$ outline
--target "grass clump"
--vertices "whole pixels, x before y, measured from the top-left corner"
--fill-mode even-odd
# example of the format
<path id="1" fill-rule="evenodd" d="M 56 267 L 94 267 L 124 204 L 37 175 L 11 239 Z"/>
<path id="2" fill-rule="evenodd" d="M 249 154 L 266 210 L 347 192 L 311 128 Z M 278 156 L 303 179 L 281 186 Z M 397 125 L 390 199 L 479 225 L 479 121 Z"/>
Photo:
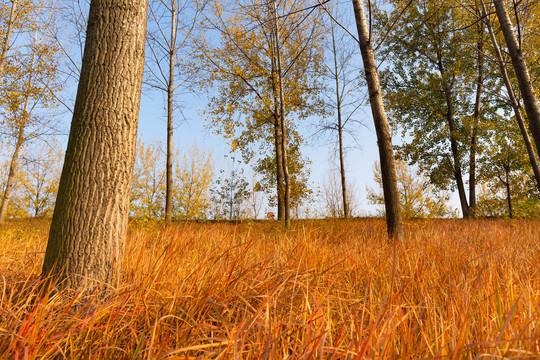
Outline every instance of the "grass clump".
<path id="1" fill-rule="evenodd" d="M 394 246 L 387 242 L 383 219 L 340 220 L 294 222 L 292 231 L 283 231 L 276 222 L 254 222 L 242 224 L 202 223 L 180 223 L 167 227 L 160 223 L 131 224 L 126 244 L 126 256 L 121 284 L 103 297 L 68 298 L 57 292 L 39 292 L 39 274 L 46 244 L 48 221 L 12 222 L 0 228 L 0 358 L 58 358 L 77 359 L 100 358 L 138 359 L 390 359 L 431 358 L 435 359 L 534 358 L 540 355 L 540 240 L 538 220 L 432 220 L 407 222 L 405 242 Z"/>

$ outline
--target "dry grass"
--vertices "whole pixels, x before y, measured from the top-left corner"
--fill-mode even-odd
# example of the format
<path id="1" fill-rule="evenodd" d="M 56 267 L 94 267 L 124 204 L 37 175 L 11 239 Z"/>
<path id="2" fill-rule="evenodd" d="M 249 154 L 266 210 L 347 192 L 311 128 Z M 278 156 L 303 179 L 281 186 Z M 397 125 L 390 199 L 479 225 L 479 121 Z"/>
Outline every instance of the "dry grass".
<path id="1" fill-rule="evenodd" d="M 54 292 L 38 296 L 39 272 L 46 241 L 48 221 L 21 221 L 4 225 L 0 230 L 0 359 L 62 358 L 75 359 L 105 358 L 132 359 L 402 359 L 423 358 L 446 359 L 540 359 L 540 221 L 477 220 L 415 221 L 407 223 L 407 240 L 395 248 L 385 241 L 384 223 L 380 220 L 367 220 L 298 222 L 289 233 L 278 229 L 276 223 L 214 224 L 181 224 L 165 227 L 158 223 L 132 224 L 127 242 L 127 254 L 121 286 L 106 296 L 72 300 Z"/>

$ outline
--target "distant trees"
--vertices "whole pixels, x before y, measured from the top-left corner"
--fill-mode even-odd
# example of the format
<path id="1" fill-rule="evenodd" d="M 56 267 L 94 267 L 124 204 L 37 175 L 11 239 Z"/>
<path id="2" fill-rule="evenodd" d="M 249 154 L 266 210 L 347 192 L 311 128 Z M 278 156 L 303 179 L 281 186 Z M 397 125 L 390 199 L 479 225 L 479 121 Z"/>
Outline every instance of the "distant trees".
<path id="1" fill-rule="evenodd" d="M 129 208 L 129 201 L 136 142 L 138 114 L 144 64 L 144 48 L 146 33 L 147 0 L 91 0 L 83 61 L 71 129 L 41 276 L 58 281 L 59 286 L 76 290 L 98 287 L 113 282 L 122 263 Z"/>
<path id="2" fill-rule="evenodd" d="M 416 170 L 412 167 L 402 160 L 396 160 L 396 172 L 401 205 L 404 218 L 408 219 L 417 218 L 439 218 L 455 216 L 455 211 L 449 205 L 450 193 L 439 190 L 421 170 Z M 382 186 L 381 169 L 379 163 L 374 164 L 374 180 L 379 188 L 375 189 L 367 188 L 367 198 L 370 203 L 376 205 L 384 205 L 384 197 L 381 192 Z"/>

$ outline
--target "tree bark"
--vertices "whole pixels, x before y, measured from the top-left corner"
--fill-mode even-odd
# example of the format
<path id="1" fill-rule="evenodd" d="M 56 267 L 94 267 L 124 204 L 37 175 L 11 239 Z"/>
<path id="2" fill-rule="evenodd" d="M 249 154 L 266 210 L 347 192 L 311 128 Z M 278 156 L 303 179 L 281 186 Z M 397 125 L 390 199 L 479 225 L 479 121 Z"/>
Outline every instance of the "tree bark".
<path id="1" fill-rule="evenodd" d="M 524 105 L 529 122 L 529 127 L 535 141 L 537 154 L 540 154 L 540 110 L 534 89 L 532 85 L 527 65 L 520 46 L 514 32 L 513 27 L 505 7 L 503 0 L 493 0 L 493 2 L 509 52 L 516 75 L 523 100 Z"/>
<path id="2" fill-rule="evenodd" d="M 507 90 L 510 101 L 512 107 L 526 147 L 529 159 L 535 178 L 538 190 L 540 191 L 540 170 L 534 149 L 527 130 L 525 124 L 522 114 L 519 102 L 515 95 L 502 55 L 501 51 L 491 25 L 490 19 L 486 15 L 486 9 L 482 1 L 482 14 L 491 39 L 496 56 L 499 68 Z"/>
<path id="3" fill-rule="evenodd" d="M 167 91 L 167 143 L 166 166 L 166 189 L 165 220 L 169 225 L 172 221 L 173 180 L 173 107 L 174 83 L 176 56 L 176 19 L 177 15 L 176 0 L 171 1 L 171 37 L 169 47 L 169 75 Z"/>
<path id="4" fill-rule="evenodd" d="M 367 82 L 372 113 L 376 131 L 381 165 L 381 171 L 386 213 L 387 229 L 389 237 L 396 241 L 401 241 L 404 237 L 402 221 L 402 213 L 400 204 L 392 142 L 390 131 L 384 107 L 374 53 L 364 11 L 362 0 L 352 0 L 359 37 L 359 43 L 364 65 L 365 74 Z"/>
<path id="5" fill-rule="evenodd" d="M 277 219 L 280 221 L 284 219 L 284 215 L 285 211 L 284 206 L 284 196 L 283 171 L 283 167 L 282 163 L 283 159 L 282 154 L 280 117 L 278 115 L 277 105 L 274 110 L 274 141 L 276 161 L 276 169 L 277 203 Z"/>
<path id="6" fill-rule="evenodd" d="M 147 0 L 91 0 L 84 55 L 69 139 L 47 246 L 42 272 L 42 276 L 58 283 L 61 288 L 80 290 L 112 283 L 121 269 L 127 227 L 132 174 L 135 156 L 138 116 L 143 72 L 146 29 Z"/>
<path id="7" fill-rule="evenodd" d="M 6 31 L 6 35 L 0 56 L 0 78 L 2 77 L 5 66 L 7 59 L 7 54 L 9 50 L 10 44 L 11 35 L 13 30 L 13 26 L 16 15 L 16 9 L 18 4 L 18 0 L 12 0 L 12 5 L 7 27 Z"/>

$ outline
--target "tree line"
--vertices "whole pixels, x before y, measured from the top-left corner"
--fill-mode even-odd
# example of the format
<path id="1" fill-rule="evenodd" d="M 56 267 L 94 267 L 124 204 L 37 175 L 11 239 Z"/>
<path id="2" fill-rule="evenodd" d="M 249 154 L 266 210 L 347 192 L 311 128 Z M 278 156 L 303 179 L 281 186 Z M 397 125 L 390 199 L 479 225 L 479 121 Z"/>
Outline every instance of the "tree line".
<path id="1" fill-rule="evenodd" d="M 87 28 L 73 38 L 83 50 L 81 67 L 77 66 L 52 19 L 44 10 L 63 3 L 55 9 L 85 9 L 85 1 L 39 2 L 13 0 L 3 2 L 0 65 L 2 88 L 2 138 L 12 150 L 0 215 L 5 213 L 25 143 L 34 143 L 56 132 L 55 113 L 62 105 L 73 114 L 43 269 L 43 275 L 53 275 L 66 286 L 74 288 L 91 284 L 88 279 L 108 282 L 115 278 L 122 258 L 130 206 L 149 206 L 132 188 L 135 180 L 150 185 L 144 174 L 132 171 L 136 162 L 138 110 L 143 83 L 166 94 L 167 120 L 166 164 L 163 217 L 170 223 L 175 206 L 185 212 L 195 203 L 186 186 L 176 187 L 187 194 L 174 194 L 174 181 L 182 182 L 181 171 L 174 172 L 173 129 L 181 91 L 204 91 L 209 99 L 205 115 L 210 128 L 223 135 L 233 150 L 261 176 L 255 186 L 268 192 L 278 211 L 278 218 L 289 228 L 292 204 L 301 202 L 308 190 L 309 161 L 300 152 L 306 141 L 300 129 L 301 123 L 314 118 L 323 119 L 319 129 L 337 142 L 341 193 L 341 216 L 350 216 L 343 139 L 358 118 L 358 107 L 369 104 L 379 148 L 379 170 L 389 238 L 398 241 L 404 237 L 402 222 L 404 202 L 397 175 L 402 162 L 414 165 L 435 191 L 457 190 L 463 217 L 472 218 L 482 213 L 482 208 L 504 200 L 512 217 L 519 207 L 538 207 L 539 175 L 540 116 L 535 89 L 535 50 L 538 9 L 535 1 L 507 4 L 503 0 L 422 2 L 391 0 L 379 7 L 368 1 L 353 0 L 347 10 L 327 1 L 248 0 L 240 2 L 157 0 L 91 0 L 86 14 L 70 18 L 73 24 Z M 57 95 L 64 87 L 62 71 L 78 81 L 77 95 L 72 106 Z M 494 197 L 478 201 L 477 188 L 488 188 Z M 402 143 L 394 148 L 391 138 L 401 131 Z M 427 208 L 442 211 L 436 200 Z"/>

